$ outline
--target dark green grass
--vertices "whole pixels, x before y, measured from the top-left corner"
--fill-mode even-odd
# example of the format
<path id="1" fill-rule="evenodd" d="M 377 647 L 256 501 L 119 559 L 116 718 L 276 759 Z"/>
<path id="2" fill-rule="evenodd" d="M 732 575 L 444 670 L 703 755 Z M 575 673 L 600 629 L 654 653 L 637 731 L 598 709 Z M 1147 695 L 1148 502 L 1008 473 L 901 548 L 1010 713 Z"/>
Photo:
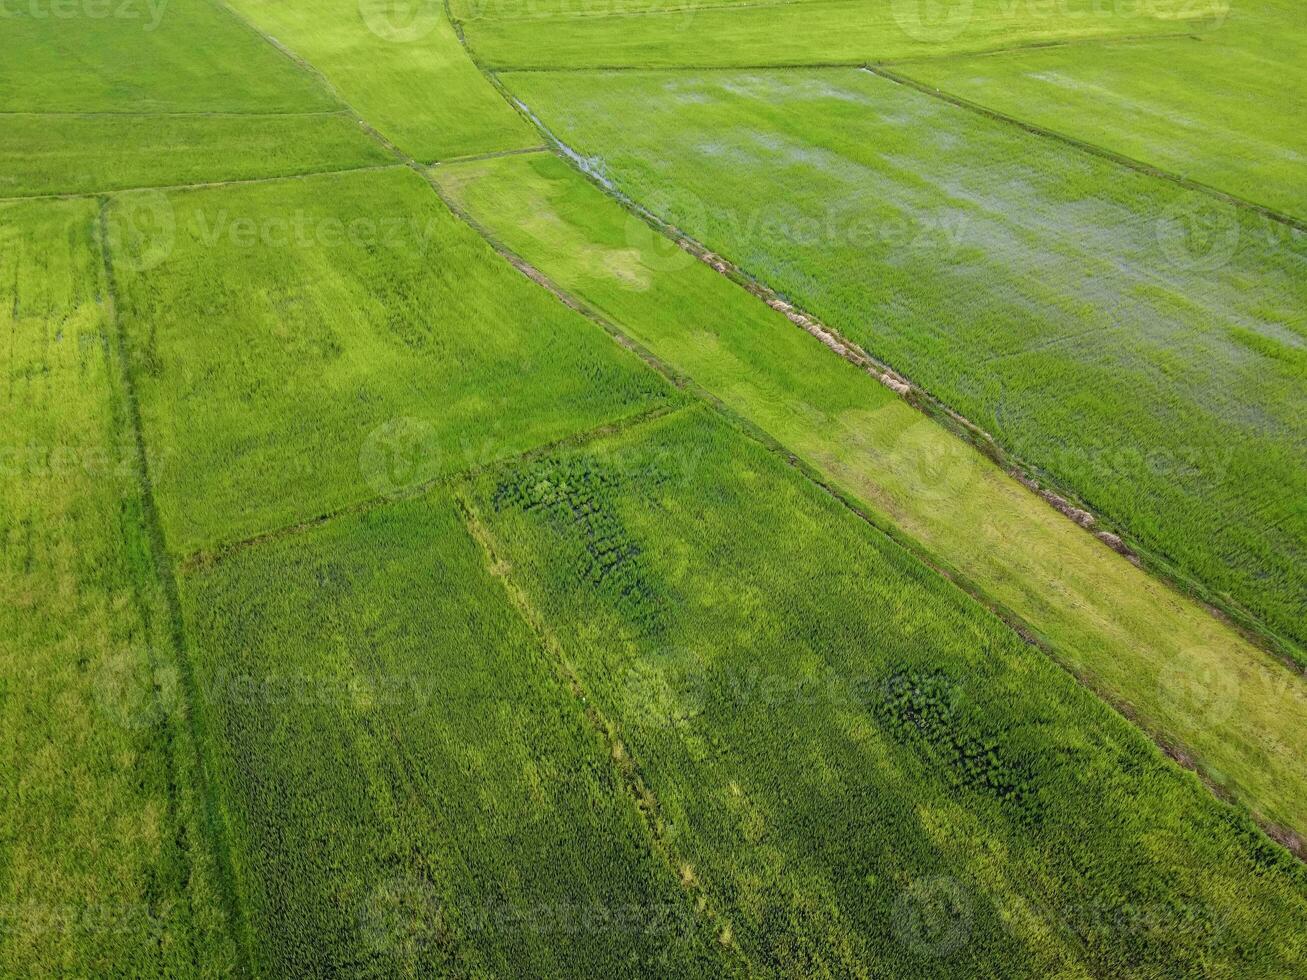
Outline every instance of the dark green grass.
<path id="1" fill-rule="evenodd" d="M 337 108 L 331 95 L 317 80 L 302 72 L 211 0 L 77 0 L 52 3 L 25 0 L 6 4 L 0 26 L 4 49 L 0 64 L 0 111 L 214 112 L 308 111 Z"/>
<path id="2" fill-rule="evenodd" d="M 154 484 L 170 548 L 180 554 L 273 530 L 381 495 L 399 495 L 433 479 L 673 401 L 680 396 L 634 357 L 499 259 L 479 237 L 450 214 L 430 187 L 414 172 L 401 169 L 157 195 L 124 195 L 113 203 L 111 229 L 118 228 L 121 301 L 148 444 L 161 457 Z"/>
<path id="3" fill-rule="evenodd" d="M 129 427 L 96 242 L 93 201 L 0 205 L 0 478 L 0 976 L 228 976 L 235 962 L 210 841 L 203 828 L 202 801 L 166 604 L 150 558 L 133 436 Z"/>
<path id="4" fill-rule="evenodd" d="M 241 890 L 263 971 L 272 976 L 717 976 L 729 970 L 725 952 L 705 931 L 672 869 L 654 850 L 629 791 L 559 672 L 495 583 L 448 497 L 437 496 L 390 505 L 248 549 L 185 576 L 182 585 L 189 640 L 228 815 L 238 846 Z"/>
<path id="5" fill-rule="evenodd" d="M 1307 480 L 1303 350 L 1307 348 L 1307 237 L 1290 228 L 854 69 L 780 72 L 514 73 L 504 79 L 558 134 L 631 196 L 755 274 L 983 427 L 1025 462 L 1079 496 L 1146 550 L 1253 617 L 1291 648 L 1307 639 Z"/>
<path id="6" fill-rule="evenodd" d="M 1303 970 L 1307 877 L 1291 857 L 1163 756 L 1135 729 L 929 569 L 908 557 L 773 455 L 698 410 L 656 421 L 586 448 L 504 466 L 473 481 L 471 506 L 489 528 L 497 555 L 553 628 L 595 707 L 610 717 L 657 799 L 669 841 L 730 924 L 730 936 L 759 972 L 798 976 L 1289 976 Z"/>
<path id="7" fill-rule="evenodd" d="M 291 175 L 393 163 L 395 158 L 361 130 L 356 121 L 344 114 L 317 115 L 221 116 L 112 116 L 0 115 L 0 197 L 91 192 Z"/>

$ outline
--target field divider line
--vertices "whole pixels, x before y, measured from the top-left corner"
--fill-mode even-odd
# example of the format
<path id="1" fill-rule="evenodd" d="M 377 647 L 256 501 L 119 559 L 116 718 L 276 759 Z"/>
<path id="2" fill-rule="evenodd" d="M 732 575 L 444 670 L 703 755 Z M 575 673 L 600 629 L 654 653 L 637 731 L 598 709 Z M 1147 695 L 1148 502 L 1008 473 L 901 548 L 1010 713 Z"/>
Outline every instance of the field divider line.
<path id="1" fill-rule="evenodd" d="M 1049 40 L 1041 40 L 989 48 L 932 55 L 912 55 L 899 58 L 875 59 L 874 65 L 899 65 L 996 56 L 1028 51 L 1120 43 L 1131 44 L 1154 42 L 1171 42 L 1185 40 L 1202 43 L 1203 39 L 1201 35 L 1189 32 L 1149 33 L 1123 35 L 1097 35 Z"/>
<path id="2" fill-rule="evenodd" d="M 744 975 L 753 975 L 748 954 L 731 940 L 732 930 L 730 922 L 715 906 L 708 886 L 699 879 L 691 862 L 678 852 L 666 830 L 658 799 L 645 777 L 638 761 L 622 739 L 619 726 L 605 714 L 591 695 L 544 615 L 537 610 L 526 592 L 511 576 L 511 564 L 501 557 L 495 539 L 469 499 L 462 493 L 454 493 L 455 501 L 467 530 L 482 552 L 487 570 L 503 589 L 511 605 L 540 644 L 591 728 L 604 745 L 610 762 L 627 790 L 641 820 L 648 832 L 652 849 L 678 879 L 692 914 L 706 921 L 716 934 L 719 943 L 734 955 Z"/>
<path id="3" fill-rule="evenodd" d="M 1110 149 L 1021 119 L 945 91 L 885 67 L 883 63 L 869 63 L 862 67 L 867 72 L 965 110 L 1022 130 L 1032 135 L 1048 139 L 1151 177 L 1167 181 L 1192 191 L 1206 195 L 1243 210 L 1249 211 L 1299 231 L 1307 231 L 1307 221 L 1265 205 L 1253 202 L 1210 185 L 1164 169 Z"/>
<path id="4" fill-rule="evenodd" d="M 203 110 L 198 111 L 96 110 L 89 111 L 71 110 L 44 111 L 38 110 L 0 110 L 0 117 L 11 116 L 92 118 L 106 117 L 111 118 L 233 118 L 245 120 L 253 118 L 319 117 L 345 114 L 348 110 L 338 109 L 275 112 Z"/>
<path id="5" fill-rule="evenodd" d="M 306 172 L 253 178 L 243 178 L 170 185 L 150 185 L 119 189 L 64 193 L 23 195 L 0 197 L 0 203 L 12 203 L 29 201 L 101 199 L 124 195 L 154 191 L 159 192 L 178 192 L 309 179 L 320 177 L 392 170 L 402 167 L 404 163 L 398 161 L 394 163 L 310 171 Z"/>
<path id="6" fill-rule="evenodd" d="M 513 156 L 553 152 L 549 146 L 541 144 L 535 146 L 445 158 L 431 163 L 430 167 L 437 167 L 477 162 Z"/>
<path id="7" fill-rule="evenodd" d="M 176 559 L 178 573 L 185 575 L 220 564 L 233 556 L 250 548 L 300 535 L 346 517 L 364 514 L 425 496 L 443 487 L 450 488 L 463 481 L 500 467 L 528 461 L 557 451 L 584 446 L 589 443 L 692 408 L 694 403 L 664 403 L 531 447 L 520 452 L 435 477 L 393 494 L 368 496 L 354 502 L 293 523 L 271 529 L 209 549 L 197 550 Z"/>
<path id="8" fill-rule="evenodd" d="M 135 467 L 150 568 L 160 588 L 168 620 L 167 627 L 180 682 L 186 726 L 199 785 L 197 789 L 204 832 L 212 852 L 217 890 L 226 915 L 227 925 L 235 950 L 237 971 L 243 976 L 254 976 L 254 938 L 235 875 L 229 828 L 218 796 L 208 748 L 210 744 L 198 686 L 187 651 L 184 622 L 175 573 L 155 501 L 138 396 L 134 384 L 125 329 L 119 313 L 118 290 L 108 226 L 109 199 L 102 198 L 96 223 L 105 282 L 107 315 L 113 334 L 113 346 L 117 361 L 117 394 L 126 409 L 126 426 L 135 457 Z M 169 770 L 175 769 L 174 747 L 169 745 Z M 176 724 L 175 712 L 166 712 L 169 725 Z M 151 669 L 156 669 L 153 648 L 150 653 Z M 156 679 L 154 692 L 159 696 Z"/>
<path id="9" fill-rule="evenodd" d="M 623 333 L 619 325 L 571 294 L 510 250 L 472 218 L 464 219 L 514 266 L 631 349 L 642 353 L 648 364 L 717 413 L 737 431 L 776 455 L 877 533 L 959 589 L 1020 636 L 1150 739 L 1165 756 L 1195 775 L 1219 799 L 1248 813 L 1265 833 L 1303 861 L 1307 861 L 1307 846 L 1295 833 L 1261 816 L 1243 801 L 1233 796 L 1199 767 L 1185 747 L 1162 732 L 1142 724 L 1130 704 L 1060 657 L 1051 643 L 1019 613 L 999 601 L 960 570 L 952 566 L 888 520 L 877 517 L 856 498 L 836 485 L 826 474 L 687 375 L 648 351 L 637 341 Z M 1056 501 L 1071 506 L 1018 475 L 1017 479 L 1059 509 Z M 860 349 L 850 345 L 847 352 L 853 363 L 867 369 L 867 364 L 856 359 Z M 1288 659 L 1283 662 L 1296 674 L 1302 671 Z M 1220 619 L 1228 622 L 1218 609 L 1209 610 Z M 487 466 L 488 471 L 506 463 L 501 461 Z"/>

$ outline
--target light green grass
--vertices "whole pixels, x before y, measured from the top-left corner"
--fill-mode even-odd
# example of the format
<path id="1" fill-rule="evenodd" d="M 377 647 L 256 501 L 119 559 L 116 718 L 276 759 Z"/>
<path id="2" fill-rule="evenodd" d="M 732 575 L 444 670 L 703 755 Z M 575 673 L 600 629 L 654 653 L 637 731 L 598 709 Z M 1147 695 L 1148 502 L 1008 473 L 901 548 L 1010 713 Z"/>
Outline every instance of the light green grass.
<path id="1" fill-rule="evenodd" d="M 1190 219 L 1215 203 L 1210 198 L 1030 134 L 856 69 L 777 72 L 513 73 L 504 80 L 566 141 L 628 194 L 762 279 L 983 427 L 1019 458 L 1079 496 L 1147 551 L 1253 616 L 1291 647 L 1307 638 L 1307 471 L 1300 448 L 1307 437 L 1302 350 L 1307 349 L 1307 236 L 1247 212 L 1217 212 L 1232 235 L 1184 237 Z"/>
<path id="2" fill-rule="evenodd" d="M 345 114 L 318 115 L 218 116 L 112 116 L 0 115 L 0 197 L 91 192 L 290 175 L 394 163 L 396 158 L 360 129 L 356 121 Z"/>
<path id="3" fill-rule="evenodd" d="M 618 323 L 623 330 L 837 483 L 897 534 L 901 533 L 1025 622 L 1051 644 L 1056 656 L 1167 743 L 1176 744 L 1209 776 L 1265 818 L 1307 833 L 1307 776 L 1296 735 L 1307 727 L 1307 684 L 1204 610 L 1102 545 L 970 448 L 737 286 L 666 241 L 551 153 L 438 167 L 433 172 L 448 194 L 509 247 Z"/>
<path id="4" fill-rule="evenodd" d="M 147 442 L 162 458 L 153 479 L 169 547 L 180 555 L 276 529 L 381 495 L 399 495 L 433 479 L 673 401 L 676 391 L 594 327 L 501 261 L 477 235 L 451 215 L 432 189 L 413 171 L 404 168 L 182 192 L 121 195 L 110 212 L 120 245 L 114 255 Z"/>
<path id="5" fill-rule="evenodd" d="M 611 720 L 655 796 L 670 839 L 709 899 L 717 902 L 755 973 L 800 976 L 1277 976 L 1303 970 L 1307 882 L 1302 867 L 1040 653 L 772 454 L 701 409 L 657 420 L 580 449 L 502 466 L 473 480 L 471 507 L 489 529 L 494 555 L 555 631 L 591 702 Z"/>
<path id="6" fill-rule="evenodd" d="M 394 504 L 244 550 L 183 576 L 182 589 L 189 639 L 227 812 L 238 844 L 241 891 L 256 939 L 258 966 L 269 976 L 722 976 L 729 965 L 666 861 L 655 853 L 631 795 L 561 674 L 494 582 L 447 496 Z"/>
<path id="7" fill-rule="evenodd" d="M 1169 0 L 1148 4 L 1098 4 L 1077 0 L 1061 4 L 999 0 L 938 4 L 904 0 L 810 0 L 796 3 L 695 5 L 653 4 L 651 13 L 625 12 L 602 0 L 581 7 L 595 12 L 548 17 L 511 18 L 494 16 L 512 7 L 489 2 L 482 6 L 468 0 L 456 16 L 466 17 L 467 39 L 481 60 L 494 69 L 828 64 L 987 50 L 1012 45 L 1153 34 L 1206 32 L 1221 21 L 1221 3 Z"/>
<path id="8" fill-rule="evenodd" d="M 1228 24 L 1197 41 L 1179 40 L 1142 44 L 1100 45 L 1024 51 L 989 57 L 927 60 L 897 67 L 906 75 L 998 111 L 1104 147 L 1204 183 L 1241 198 L 1307 219 L 1307 189 L 1301 175 L 1307 160 L 1307 106 L 1301 42 L 1282 51 L 1266 42 L 1301 19 L 1300 7 L 1288 18 L 1258 19 L 1259 8 L 1234 5 Z"/>
<path id="9" fill-rule="evenodd" d="M 206 0 L 80 0 L 50 3 L 24 0 L 6 4 L 0 23 L 5 55 L 0 61 L 0 111 L 210 112 L 307 111 L 338 108 L 328 92 L 317 80 L 299 70 L 220 7 Z"/>
<path id="10" fill-rule="evenodd" d="M 0 976 L 227 976 L 234 962 L 209 839 L 205 833 L 193 745 L 189 738 L 170 620 L 145 537 L 135 446 L 129 430 L 94 232 L 97 208 L 85 202 L 0 205 L 0 444 L 0 828 Z"/>
<path id="11" fill-rule="evenodd" d="M 462 48 L 449 23 L 442 5 L 432 0 L 393 4 L 385 0 L 330 0 L 326 3 L 301 0 L 233 0 L 232 5 L 255 25 L 313 64 L 352 107 L 410 156 L 426 161 L 519 148 L 539 142 L 534 132 L 483 79 Z"/>

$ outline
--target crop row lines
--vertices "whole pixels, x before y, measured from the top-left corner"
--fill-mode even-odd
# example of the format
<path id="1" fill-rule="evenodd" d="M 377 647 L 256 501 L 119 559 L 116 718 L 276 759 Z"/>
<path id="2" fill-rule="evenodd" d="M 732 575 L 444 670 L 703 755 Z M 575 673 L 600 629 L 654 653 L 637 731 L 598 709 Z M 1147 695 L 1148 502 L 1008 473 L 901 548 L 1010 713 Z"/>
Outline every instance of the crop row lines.
<path id="1" fill-rule="evenodd" d="M 405 164 L 397 163 L 317 170 L 298 173 L 252 178 L 243 178 L 182 184 L 145 186 L 126 188 L 68 193 L 25 195 L 0 197 L 0 203 L 49 200 L 107 199 L 122 195 L 146 192 L 177 192 L 269 183 L 314 178 L 312 177 L 382 171 L 396 169 Z"/>
<path id="2" fill-rule="evenodd" d="M 999 446 L 990 434 L 816 319 L 793 306 L 769 286 L 707 249 L 636 203 L 598 175 L 587 171 L 578 155 L 559 140 L 478 58 L 467 42 L 460 25 L 455 23 L 456 32 L 469 56 L 505 99 L 536 127 L 561 157 L 619 204 L 691 254 L 763 300 L 833 352 L 876 377 L 915 408 L 973 446 L 1047 504 L 1112 549 L 1145 568 L 1169 588 L 1198 599 L 1207 611 L 1299 675 L 1301 670 L 1246 611 L 1216 598 L 1162 559 L 1145 552 L 1143 563 L 1114 531 L 1091 531 L 1098 518 L 1066 497 L 1042 486 L 1029 466 Z M 782 456 L 816 485 L 837 499 L 856 515 L 964 591 L 1152 739 L 1157 747 L 1183 768 L 1195 772 L 1212 793 L 1228 801 L 1228 794 L 1205 772 L 1199 769 L 1190 753 L 1163 732 L 1143 727 L 1131 707 L 1064 661 L 1021 616 L 993 598 L 959 571 L 941 562 L 920 543 L 891 525 L 880 523 L 847 494 L 827 482 L 823 474 L 691 380 L 689 389 L 747 435 Z M 463 218 L 508 260 L 538 283 L 615 335 L 623 334 L 618 327 L 558 286 L 498 241 L 488 231 L 447 201 L 454 213 Z M 1299 859 L 1307 860 L 1307 854 L 1290 842 L 1281 828 L 1254 812 L 1253 819 L 1273 838 L 1285 844 Z M 670 378 L 684 375 L 648 352 L 645 359 Z M 1131 165 L 1126 157 L 1116 162 Z"/>
<path id="3" fill-rule="evenodd" d="M 623 208 L 687 252 L 767 304 L 839 356 L 862 369 L 928 417 L 974 447 L 998 467 L 1068 519 L 1097 538 L 1105 546 L 1143 568 L 1174 590 L 1199 601 L 1208 611 L 1264 651 L 1271 654 L 1296 673 L 1302 674 L 1301 666 L 1256 616 L 1236 604 L 1232 598 L 1215 595 L 1201 583 L 1182 573 L 1171 561 L 1144 548 L 1129 537 L 1128 529 L 1107 523 L 1084 504 L 1070 488 L 1061 486 L 997 443 L 991 434 L 898 371 L 811 314 L 795 306 L 777 290 L 641 206 L 606 179 L 582 166 L 582 157 L 548 129 L 529 108 L 514 97 L 495 73 L 486 74 L 504 97 L 535 125 L 569 164 Z M 864 64 L 864 69 L 875 74 L 881 72 Z M 1174 180 L 1183 183 L 1185 179 L 1172 174 Z"/>

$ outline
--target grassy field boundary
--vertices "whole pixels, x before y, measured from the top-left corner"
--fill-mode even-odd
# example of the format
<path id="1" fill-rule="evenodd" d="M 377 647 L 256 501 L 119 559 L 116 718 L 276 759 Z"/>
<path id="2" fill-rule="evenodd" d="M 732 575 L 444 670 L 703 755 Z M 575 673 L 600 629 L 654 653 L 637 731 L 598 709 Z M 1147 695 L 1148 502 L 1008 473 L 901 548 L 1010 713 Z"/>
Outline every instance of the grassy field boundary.
<path id="1" fill-rule="evenodd" d="M 864 59 L 826 60 L 816 59 L 798 62 L 779 62 L 731 65 L 690 63 L 654 67 L 626 64 L 578 68 L 570 66 L 498 66 L 492 71 L 528 74 L 563 74 L 583 72 L 695 72 L 770 71 L 827 68 L 864 68 L 869 63 Z M 1109 44 L 1184 40 L 1201 41 L 1201 37 L 1191 33 L 1090 36 L 1057 40 L 1037 41 L 973 51 L 935 55 L 923 55 L 877 61 L 876 65 L 896 65 L 1001 55 L 1030 50 Z M 787 4 L 725 5 L 731 10 L 753 7 L 791 6 Z M 648 12 L 629 12 L 623 14 L 585 15 L 590 16 L 637 16 Z M 549 17 L 525 18 L 502 18 L 501 21 L 534 19 L 545 20 Z M 454 20 L 450 16 L 461 36 L 461 21 Z M 482 67 L 483 73 L 493 70 Z"/>
<path id="2" fill-rule="evenodd" d="M 97 237 L 105 279 L 107 314 L 113 336 L 112 346 L 117 370 L 118 395 L 125 409 L 128 434 L 134 457 L 135 478 L 139 488 L 144 536 L 149 553 L 147 557 L 160 587 L 168 618 L 167 632 L 176 661 L 182 697 L 182 708 L 194 753 L 204 822 L 214 862 L 218 889 L 232 936 L 239 973 L 254 976 L 254 941 L 236 883 L 233 858 L 223 810 L 215 792 L 208 752 L 205 720 L 200 713 L 201 700 L 187 652 L 181 606 L 174 570 L 170 561 L 154 497 L 140 413 L 122 323 L 117 311 L 117 289 L 108 225 L 109 198 L 102 198 L 97 218 Z"/>
<path id="3" fill-rule="evenodd" d="M 686 410 L 690 405 L 660 405 L 586 431 L 575 433 L 500 460 L 436 477 L 389 496 L 374 496 L 345 507 L 335 509 L 305 520 L 226 544 L 217 549 L 196 551 L 177 560 L 177 569 L 184 573 L 218 564 L 240 552 L 262 544 L 303 534 L 341 518 L 369 512 L 399 501 L 422 497 L 439 487 L 450 487 L 470 477 L 513 461 L 526 461 L 555 451 L 583 446 L 595 440 L 611 436 L 661 417 Z"/>
<path id="4" fill-rule="evenodd" d="M 864 64 L 864 70 L 887 80 L 1004 124 L 1016 127 L 1032 135 L 1056 141 L 1072 148 L 1155 178 L 1165 180 L 1190 190 L 1207 195 L 1237 208 L 1251 212 L 1299 231 L 1307 231 L 1307 221 L 1270 207 L 1243 198 L 1202 182 L 1191 179 L 1099 145 L 1006 114 L 953 94 L 889 69 L 884 65 L 897 62 Z"/>
<path id="5" fill-rule="evenodd" d="M 397 169 L 405 164 L 398 163 L 322 170 L 264 177 L 246 178 L 167 185 L 152 185 L 104 191 L 91 191 L 71 193 L 23 195 L 0 198 L 0 203 L 43 200 L 106 199 L 117 196 L 150 191 L 165 192 L 195 190 L 306 179 L 321 176 L 383 171 Z"/>

